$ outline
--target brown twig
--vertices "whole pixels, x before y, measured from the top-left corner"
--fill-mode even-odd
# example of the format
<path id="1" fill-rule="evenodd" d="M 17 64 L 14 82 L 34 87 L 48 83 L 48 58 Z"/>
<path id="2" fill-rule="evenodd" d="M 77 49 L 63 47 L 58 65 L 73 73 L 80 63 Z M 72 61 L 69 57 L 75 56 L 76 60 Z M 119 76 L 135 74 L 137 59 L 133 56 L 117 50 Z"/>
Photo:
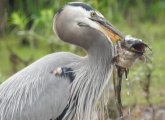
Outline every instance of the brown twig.
<path id="1" fill-rule="evenodd" d="M 119 112 L 121 120 L 123 120 L 123 114 L 122 110 L 123 106 L 122 107 L 121 93 L 121 87 L 123 75 L 126 70 L 125 69 L 118 66 L 116 66 L 116 74 L 114 70 L 114 73 L 113 81 L 114 85 L 115 94 L 117 101 L 117 108 Z"/>

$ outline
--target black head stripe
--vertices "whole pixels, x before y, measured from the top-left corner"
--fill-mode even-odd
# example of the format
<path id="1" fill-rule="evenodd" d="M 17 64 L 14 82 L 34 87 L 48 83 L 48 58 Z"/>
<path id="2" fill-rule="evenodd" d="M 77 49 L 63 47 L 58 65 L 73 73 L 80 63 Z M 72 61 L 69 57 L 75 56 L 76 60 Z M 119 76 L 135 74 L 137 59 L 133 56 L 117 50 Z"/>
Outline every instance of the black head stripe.
<path id="1" fill-rule="evenodd" d="M 77 2 L 78 3 L 74 2 L 73 3 L 69 3 L 70 6 L 82 7 L 84 9 L 88 11 L 90 11 L 94 10 L 92 7 L 86 4 Z M 58 10 L 57 10 L 56 14 L 60 14 L 63 10 L 65 6 L 63 7 Z"/>
<path id="2" fill-rule="evenodd" d="M 86 10 L 89 11 L 93 10 L 94 9 L 90 6 L 86 4 L 82 3 L 71 3 L 68 5 L 74 6 L 81 7 Z"/>

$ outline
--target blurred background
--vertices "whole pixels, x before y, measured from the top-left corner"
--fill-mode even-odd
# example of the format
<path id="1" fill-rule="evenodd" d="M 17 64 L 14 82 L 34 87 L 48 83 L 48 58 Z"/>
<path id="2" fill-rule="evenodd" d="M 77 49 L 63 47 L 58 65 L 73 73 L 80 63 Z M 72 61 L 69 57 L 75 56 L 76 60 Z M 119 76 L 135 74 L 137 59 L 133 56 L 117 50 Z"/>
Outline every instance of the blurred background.
<path id="1" fill-rule="evenodd" d="M 133 116 L 141 116 L 145 117 L 144 112 L 148 113 L 148 116 L 152 116 L 154 114 L 158 120 L 165 119 L 165 58 L 165 12 L 165 0 L 97 0 L 76 0 L 78 1 L 85 2 L 91 5 L 99 11 L 115 26 L 121 31 L 125 34 L 130 34 L 135 37 L 140 38 L 148 44 L 152 50 L 152 53 L 151 51 L 147 53 L 147 63 L 143 63 L 139 61 L 131 68 L 128 76 L 128 80 L 123 79 L 122 90 L 122 101 L 126 111 L 130 108 Z M 45 55 L 53 52 L 64 51 L 69 51 L 81 55 L 85 55 L 85 52 L 81 49 L 75 46 L 67 44 L 59 40 L 55 34 L 53 33 L 52 26 L 53 17 L 58 9 L 68 2 L 72 2 L 69 0 L 0 0 L 0 83 L 1 83 L 10 76 L 34 61 Z M 154 109 L 149 109 L 152 107 Z"/>

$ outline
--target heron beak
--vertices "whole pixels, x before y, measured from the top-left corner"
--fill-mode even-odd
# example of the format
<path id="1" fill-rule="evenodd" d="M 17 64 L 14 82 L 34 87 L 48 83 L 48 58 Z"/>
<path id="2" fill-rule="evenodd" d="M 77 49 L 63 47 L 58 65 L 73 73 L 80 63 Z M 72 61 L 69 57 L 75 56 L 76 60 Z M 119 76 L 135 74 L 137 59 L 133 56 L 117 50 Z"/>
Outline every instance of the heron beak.
<path id="1" fill-rule="evenodd" d="M 98 22 L 103 32 L 110 37 L 113 42 L 116 42 L 120 40 L 124 39 L 124 35 L 110 23 L 106 20 L 104 18 L 100 18 L 96 17 L 98 18 L 89 18 L 92 20 Z"/>

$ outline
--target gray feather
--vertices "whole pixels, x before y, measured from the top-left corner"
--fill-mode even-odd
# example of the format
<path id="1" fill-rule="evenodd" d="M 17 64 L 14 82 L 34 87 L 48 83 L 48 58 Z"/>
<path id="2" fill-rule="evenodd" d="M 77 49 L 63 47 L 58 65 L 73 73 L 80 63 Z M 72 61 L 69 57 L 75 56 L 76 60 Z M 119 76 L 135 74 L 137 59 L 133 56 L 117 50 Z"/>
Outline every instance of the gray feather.
<path id="1" fill-rule="evenodd" d="M 63 53 L 57 53 L 48 55 L 40 59 L 22 70 L 16 74 L 10 77 L 10 78 L 0 85 L 0 100 L 1 98 L 0 107 L 0 120 L 48 120 L 52 118 L 56 118 L 60 115 L 67 104 L 69 93 L 70 81 L 66 78 L 62 78 L 55 76 L 54 75 L 50 73 L 50 71 L 60 66 L 66 66 L 72 62 L 77 60 L 80 61 L 79 57 L 69 53 Z"/>

